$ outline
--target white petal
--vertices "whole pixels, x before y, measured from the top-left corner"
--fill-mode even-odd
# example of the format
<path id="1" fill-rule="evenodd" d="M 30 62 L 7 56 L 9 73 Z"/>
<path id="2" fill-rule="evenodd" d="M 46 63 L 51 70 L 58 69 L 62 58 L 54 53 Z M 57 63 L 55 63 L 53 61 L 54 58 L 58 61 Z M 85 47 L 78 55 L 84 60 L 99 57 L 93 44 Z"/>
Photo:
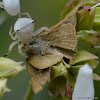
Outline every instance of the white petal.
<path id="1" fill-rule="evenodd" d="M 73 93 L 72 98 L 72 100 L 93 100 L 94 98 L 94 88 L 93 79 L 92 75 L 93 77 L 93 72 L 89 65 L 87 64 L 84 65 L 84 66 L 79 69 L 79 71 L 76 82 Z"/>
<path id="2" fill-rule="evenodd" d="M 17 15 L 20 11 L 20 1 L 18 0 L 3 0 L 3 3 L 6 10 L 8 14 L 12 15 L 13 16 Z"/>

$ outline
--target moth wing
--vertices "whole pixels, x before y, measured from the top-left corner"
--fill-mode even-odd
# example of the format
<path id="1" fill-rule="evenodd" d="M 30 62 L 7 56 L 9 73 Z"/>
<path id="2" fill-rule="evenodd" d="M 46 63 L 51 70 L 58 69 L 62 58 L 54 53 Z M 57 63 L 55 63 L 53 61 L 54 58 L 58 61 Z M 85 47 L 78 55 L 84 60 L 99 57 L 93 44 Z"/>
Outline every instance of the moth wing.
<path id="1" fill-rule="evenodd" d="M 50 68 L 48 68 L 41 70 L 35 68 L 28 63 L 27 62 L 27 66 L 31 79 L 33 92 L 36 93 L 40 92 L 41 91 L 48 80 L 50 76 Z"/>
<path id="2" fill-rule="evenodd" d="M 64 49 L 73 50 L 73 52 L 75 48 L 77 43 L 76 32 L 74 25 L 70 23 L 66 23 L 68 24 L 64 24 L 55 29 L 47 34 L 42 36 L 42 39 L 47 40 L 49 40 L 49 44 L 47 45 L 52 45 L 54 47 L 59 47 Z"/>
<path id="3" fill-rule="evenodd" d="M 84 0 L 81 0 L 77 5 L 65 18 L 55 25 L 50 28 L 51 30 L 56 28 L 65 23 L 70 23 L 74 25 L 75 26 L 76 26 L 77 20 L 77 12 L 80 6 L 81 8 L 82 4 L 83 6 Z"/>
<path id="4" fill-rule="evenodd" d="M 35 55 L 33 56 L 29 59 L 29 63 L 33 66 L 38 69 L 44 69 L 52 66 L 56 64 L 62 60 L 63 56 L 61 55 L 47 55 L 43 56 L 39 55 Z"/>

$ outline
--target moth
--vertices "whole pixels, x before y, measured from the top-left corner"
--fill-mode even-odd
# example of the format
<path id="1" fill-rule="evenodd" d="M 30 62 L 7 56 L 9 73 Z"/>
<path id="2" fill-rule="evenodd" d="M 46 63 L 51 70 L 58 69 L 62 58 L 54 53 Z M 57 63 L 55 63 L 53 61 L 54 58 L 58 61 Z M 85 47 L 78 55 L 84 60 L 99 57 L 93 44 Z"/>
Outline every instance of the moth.
<path id="1" fill-rule="evenodd" d="M 32 41 L 27 45 L 23 48 L 25 49 L 27 53 L 30 57 L 26 59 L 27 65 L 30 75 L 32 83 L 33 92 L 36 93 L 40 92 L 43 88 L 50 76 L 50 67 L 56 64 L 61 61 L 63 57 L 64 57 L 71 60 L 74 56 L 75 54 L 75 50 L 77 43 L 77 39 L 75 27 L 77 22 L 77 11 L 80 6 L 82 6 L 83 2 L 82 0 L 66 17 L 57 24 L 50 28 L 50 32 L 47 32 L 45 31 L 40 34 L 36 37 L 34 37 L 33 41 Z"/>

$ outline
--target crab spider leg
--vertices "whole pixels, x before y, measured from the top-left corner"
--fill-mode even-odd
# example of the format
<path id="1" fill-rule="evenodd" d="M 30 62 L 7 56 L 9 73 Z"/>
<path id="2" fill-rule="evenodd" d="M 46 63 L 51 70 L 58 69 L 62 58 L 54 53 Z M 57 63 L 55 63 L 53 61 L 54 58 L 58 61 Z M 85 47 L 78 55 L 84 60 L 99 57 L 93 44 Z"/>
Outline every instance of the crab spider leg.
<path id="1" fill-rule="evenodd" d="M 11 30 L 12 32 L 12 26 L 9 32 L 9 34 L 12 40 L 16 40 L 18 38 L 16 33 L 15 37 L 14 35 L 13 37 L 14 31 L 12 34 Z"/>
<path id="2" fill-rule="evenodd" d="M 91 9 L 96 7 L 100 5 L 100 3 L 97 4 L 91 7 Z"/>
<path id="3" fill-rule="evenodd" d="M 18 43 L 17 39 L 16 41 L 12 42 L 10 46 L 9 47 L 8 51 L 11 52 L 13 47 L 17 44 L 18 44 Z"/>
<path id="4" fill-rule="evenodd" d="M 4 5 L 2 4 L 4 3 L 0 1 L 0 6 Z"/>
<path id="5" fill-rule="evenodd" d="M 3 9 L 5 9 L 3 5 L 3 2 L 0 1 L 0 7 Z"/>
<path id="6" fill-rule="evenodd" d="M 35 36 L 39 34 L 40 33 L 45 30 L 45 31 L 49 32 L 51 30 L 47 27 L 42 27 L 37 30 L 38 31 L 33 32 L 33 36 Z"/>
<path id="7" fill-rule="evenodd" d="M 25 45 L 22 43 L 21 42 L 18 46 L 18 51 L 23 57 L 28 58 L 28 56 L 26 56 L 22 51 L 22 47 Z"/>
<path id="8" fill-rule="evenodd" d="M 19 16 L 20 19 L 21 17 L 21 15 L 27 15 L 28 17 L 28 18 L 32 19 L 29 13 L 21 13 L 20 11 Z"/>
<path id="9" fill-rule="evenodd" d="M 100 46 L 93 46 L 93 48 L 100 48 Z"/>

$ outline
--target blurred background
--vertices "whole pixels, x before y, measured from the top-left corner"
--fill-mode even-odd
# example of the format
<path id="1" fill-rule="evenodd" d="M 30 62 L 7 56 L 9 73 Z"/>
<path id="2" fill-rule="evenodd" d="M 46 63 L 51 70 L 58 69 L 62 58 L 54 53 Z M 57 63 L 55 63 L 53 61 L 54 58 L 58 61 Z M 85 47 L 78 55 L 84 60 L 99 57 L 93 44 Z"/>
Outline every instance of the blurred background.
<path id="1" fill-rule="evenodd" d="M 65 6 L 70 0 L 20 0 L 21 4 L 21 12 L 27 12 L 31 15 L 32 19 L 34 19 L 36 20 L 35 25 L 35 30 L 36 30 L 41 27 L 45 26 L 50 27 L 54 25 L 58 22 L 59 22 L 60 14 L 63 9 Z M 13 78 L 9 79 L 7 84 L 8 86 L 12 91 L 9 93 L 5 93 L 2 99 L 0 100 L 23 100 L 25 95 L 28 88 L 30 78 L 29 75 L 28 70 L 26 69 L 19 74 Z M 6 13 L 6 11 L 3 11 L 0 7 L 0 56 L 4 56 L 8 51 L 8 49 L 9 45 L 13 42 L 10 37 L 8 33 L 9 33 L 10 27 L 14 25 L 14 24 L 18 18 L 18 16 L 14 17 L 11 16 Z M 46 85 L 44 89 L 44 90 L 39 93 L 33 96 L 32 100 L 52 100 L 52 96 L 51 98 L 50 96 L 46 87 Z M 98 54 L 96 53 L 99 52 L 100 52 L 100 49 L 95 52 L 96 49 L 92 49 L 91 46 L 86 43 L 82 42 L 84 41 L 79 41 L 78 48 L 79 50 L 84 49 L 82 50 L 86 50 L 92 53 L 99 55 L 100 53 Z M 15 60 L 16 61 L 23 61 L 24 63 L 23 65 L 25 65 L 25 60 L 20 54 L 19 55 L 16 49 L 15 51 L 11 53 L 11 54 L 6 57 L 8 57 Z M 96 81 L 94 82 L 95 86 L 95 97 L 98 97 L 98 100 L 100 100 L 100 82 L 96 82 Z M 100 75 L 100 66 L 98 66 L 94 71 Z"/>

